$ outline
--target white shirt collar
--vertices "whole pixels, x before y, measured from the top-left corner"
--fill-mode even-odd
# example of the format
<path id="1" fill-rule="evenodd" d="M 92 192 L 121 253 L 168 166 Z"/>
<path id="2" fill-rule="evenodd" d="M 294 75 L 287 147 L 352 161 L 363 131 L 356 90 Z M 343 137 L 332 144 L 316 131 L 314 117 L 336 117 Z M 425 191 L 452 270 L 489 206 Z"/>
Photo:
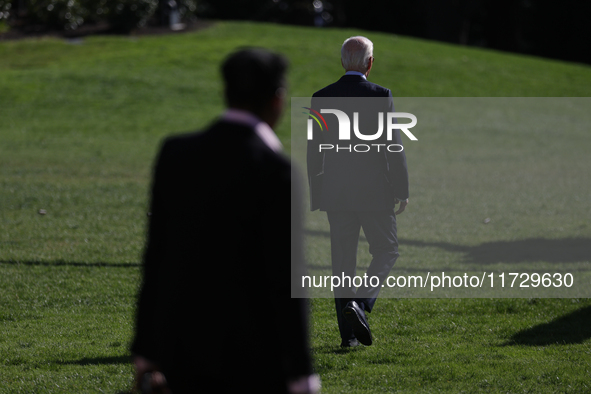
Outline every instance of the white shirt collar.
<path id="1" fill-rule="evenodd" d="M 267 146 L 276 152 L 280 152 L 282 149 L 282 145 L 280 141 L 269 125 L 250 112 L 233 108 L 229 108 L 224 113 L 221 118 L 224 121 L 232 123 L 244 125 L 253 128 L 257 134 Z"/>
<path id="2" fill-rule="evenodd" d="M 367 80 L 366 75 L 362 73 L 357 71 L 348 71 L 344 74 L 347 75 L 356 75 L 361 76 L 365 79 Z"/>

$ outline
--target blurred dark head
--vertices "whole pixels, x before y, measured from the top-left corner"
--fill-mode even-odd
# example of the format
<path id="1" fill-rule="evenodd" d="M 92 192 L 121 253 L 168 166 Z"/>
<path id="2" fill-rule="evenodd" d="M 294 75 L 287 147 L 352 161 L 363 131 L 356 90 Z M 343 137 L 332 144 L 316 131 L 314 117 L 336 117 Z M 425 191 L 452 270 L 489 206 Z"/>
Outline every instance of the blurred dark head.
<path id="1" fill-rule="evenodd" d="M 282 56 L 259 48 L 245 48 L 233 53 L 227 57 L 222 66 L 222 73 L 225 84 L 225 96 L 228 107 L 247 110 L 254 113 L 273 127 L 282 110 L 286 84 L 285 77 L 289 62 Z"/>

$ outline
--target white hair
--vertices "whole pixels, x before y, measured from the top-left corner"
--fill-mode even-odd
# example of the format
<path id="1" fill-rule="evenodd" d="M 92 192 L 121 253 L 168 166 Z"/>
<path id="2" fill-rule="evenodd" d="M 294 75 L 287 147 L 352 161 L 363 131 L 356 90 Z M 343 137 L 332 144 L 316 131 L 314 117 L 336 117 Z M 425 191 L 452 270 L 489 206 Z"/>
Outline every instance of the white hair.
<path id="1" fill-rule="evenodd" d="M 365 37 L 361 36 L 356 36 L 346 39 L 344 42 L 341 49 L 341 54 L 342 64 L 346 71 L 356 71 L 364 73 L 367 71 L 369 59 L 373 56 L 373 43 Z"/>

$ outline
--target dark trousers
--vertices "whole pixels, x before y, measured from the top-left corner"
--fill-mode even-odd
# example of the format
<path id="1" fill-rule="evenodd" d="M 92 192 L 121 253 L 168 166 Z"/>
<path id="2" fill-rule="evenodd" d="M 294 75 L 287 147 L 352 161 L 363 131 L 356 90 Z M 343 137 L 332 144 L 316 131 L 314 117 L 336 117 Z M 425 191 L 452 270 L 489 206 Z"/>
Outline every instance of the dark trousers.
<path id="1" fill-rule="evenodd" d="M 388 275 L 399 255 L 396 231 L 396 218 L 393 209 L 384 211 L 364 212 L 327 211 L 330 227 L 332 272 L 333 276 L 354 278 L 357 273 L 356 269 L 357 261 L 357 250 L 361 227 L 369 244 L 369 251 L 372 256 L 372 260 L 366 272 L 367 278 L 367 285 L 363 284 L 355 289 L 355 286 L 335 288 L 334 292 L 336 312 L 341 338 L 346 340 L 354 337 L 352 329 L 343 316 L 342 311 L 349 301 L 354 300 L 367 311 L 371 312 L 376 300 L 382 284 Z M 370 283 L 370 278 L 376 276 L 380 282 Z"/>

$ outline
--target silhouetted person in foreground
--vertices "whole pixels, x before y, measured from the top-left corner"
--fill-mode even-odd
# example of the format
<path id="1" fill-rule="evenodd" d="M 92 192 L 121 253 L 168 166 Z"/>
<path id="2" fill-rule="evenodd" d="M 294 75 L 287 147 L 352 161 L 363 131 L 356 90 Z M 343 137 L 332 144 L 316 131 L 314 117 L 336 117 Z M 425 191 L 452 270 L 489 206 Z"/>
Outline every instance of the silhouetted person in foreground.
<path id="1" fill-rule="evenodd" d="M 168 138 L 163 143 L 154 170 L 147 242 L 143 263 L 143 278 L 137 306 L 135 334 L 131 348 L 134 357 L 137 384 L 151 386 L 163 392 L 182 393 L 313 393 L 318 391 L 320 381 L 313 373 L 308 341 L 307 306 L 305 298 L 290 298 L 289 291 L 290 270 L 298 272 L 302 269 L 301 232 L 298 191 L 292 192 L 291 167 L 273 130 L 284 108 L 286 60 L 281 56 L 259 49 L 243 49 L 229 56 L 222 65 L 227 111 L 206 130 Z"/>

